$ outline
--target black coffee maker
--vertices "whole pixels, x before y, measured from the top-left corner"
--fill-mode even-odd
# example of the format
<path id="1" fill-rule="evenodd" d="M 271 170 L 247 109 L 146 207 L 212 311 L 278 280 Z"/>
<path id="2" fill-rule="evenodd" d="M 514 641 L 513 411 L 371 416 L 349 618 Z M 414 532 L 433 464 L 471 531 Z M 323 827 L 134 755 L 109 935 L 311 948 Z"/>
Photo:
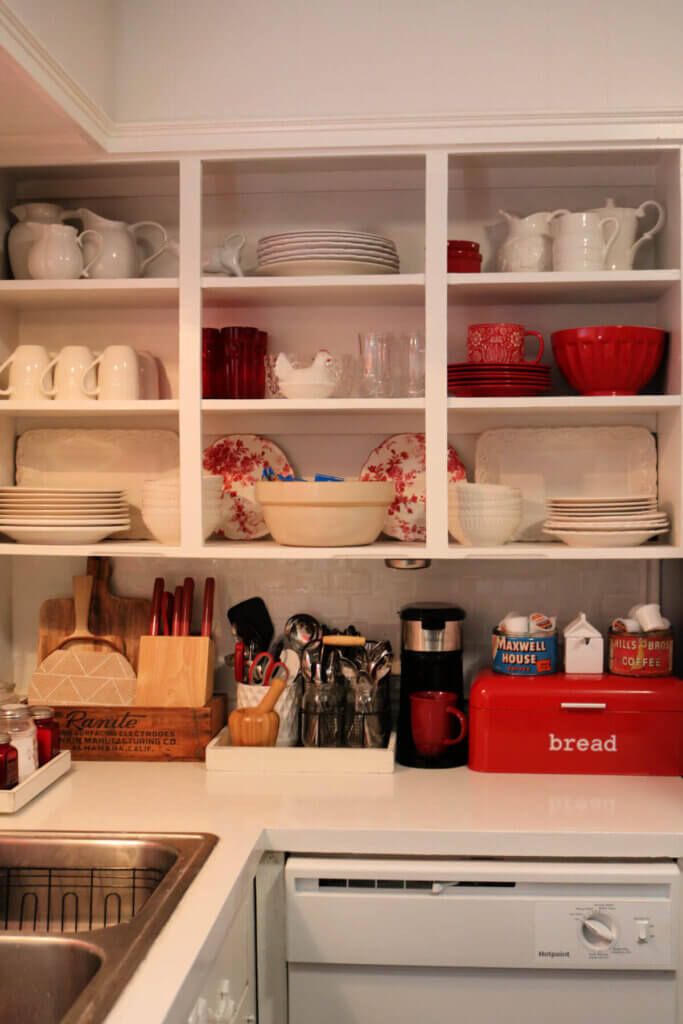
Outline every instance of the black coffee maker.
<path id="1" fill-rule="evenodd" d="M 400 698 L 396 755 L 398 762 L 406 766 L 426 768 L 449 768 L 467 763 L 467 742 L 457 743 L 436 756 L 426 757 L 420 755 L 416 749 L 411 722 L 411 694 L 423 691 L 455 693 L 457 709 L 464 711 L 462 659 L 462 623 L 466 614 L 460 607 L 443 603 L 423 603 L 406 606 L 400 612 L 402 632 Z"/>

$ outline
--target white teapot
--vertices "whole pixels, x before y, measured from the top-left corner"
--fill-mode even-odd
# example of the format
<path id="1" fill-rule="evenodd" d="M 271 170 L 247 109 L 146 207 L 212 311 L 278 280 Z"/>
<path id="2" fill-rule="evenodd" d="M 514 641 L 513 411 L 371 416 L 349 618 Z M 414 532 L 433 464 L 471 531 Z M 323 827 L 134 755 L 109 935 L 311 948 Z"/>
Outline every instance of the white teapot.
<path id="1" fill-rule="evenodd" d="M 506 219 L 508 226 L 508 235 L 498 251 L 497 264 L 499 271 L 510 272 L 549 271 L 552 267 L 552 253 L 551 222 L 555 216 L 569 211 L 559 210 L 551 212 L 537 212 L 521 218 L 504 210 L 498 210 L 499 215 Z"/>
<path id="2" fill-rule="evenodd" d="M 610 250 L 605 269 L 614 270 L 627 270 L 632 269 L 636 253 L 646 242 L 651 240 L 661 229 L 665 221 L 665 213 L 663 208 L 656 200 L 646 200 L 637 208 L 617 207 L 613 198 L 607 198 L 604 207 L 590 211 L 603 218 L 608 217 L 616 219 L 619 224 L 619 233 Z M 653 227 L 649 229 L 636 241 L 636 236 L 638 229 L 638 221 L 644 217 L 647 209 L 650 205 L 657 211 L 657 219 Z"/>
<path id="3" fill-rule="evenodd" d="M 11 212 L 19 222 L 10 229 L 8 237 L 8 255 L 13 277 L 18 280 L 29 279 L 28 260 L 30 247 L 42 236 L 46 224 L 59 224 L 70 216 L 70 211 L 65 211 L 59 205 L 50 203 L 27 203 L 12 207 Z"/>
<path id="4" fill-rule="evenodd" d="M 98 279 L 118 279 L 139 277 L 147 265 L 164 251 L 168 242 L 168 238 L 165 228 L 159 223 L 152 221 L 142 221 L 129 225 L 125 222 L 112 220 L 102 217 L 87 209 L 82 208 L 68 213 L 68 218 L 81 220 L 85 229 L 89 231 L 96 231 L 102 238 L 101 250 L 97 253 L 95 244 L 88 240 L 85 244 L 84 255 L 86 262 L 92 260 L 89 276 Z M 161 245 L 147 258 L 142 259 L 138 246 L 137 231 L 145 227 L 156 229 L 161 234 Z"/>

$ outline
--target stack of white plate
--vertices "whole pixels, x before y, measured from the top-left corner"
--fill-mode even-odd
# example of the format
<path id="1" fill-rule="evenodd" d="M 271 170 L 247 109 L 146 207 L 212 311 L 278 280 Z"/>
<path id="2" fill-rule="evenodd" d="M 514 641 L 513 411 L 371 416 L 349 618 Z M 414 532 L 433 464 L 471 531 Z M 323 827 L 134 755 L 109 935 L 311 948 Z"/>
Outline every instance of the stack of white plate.
<path id="1" fill-rule="evenodd" d="M 387 274 L 398 273 L 400 268 L 398 253 L 394 242 L 381 236 L 366 232 L 327 230 L 313 230 L 286 233 L 266 236 L 260 239 L 257 246 L 257 273 L 266 275 L 283 276 L 342 274 Z"/>
<path id="2" fill-rule="evenodd" d="M 656 496 L 643 496 L 552 498 L 547 501 L 548 517 L 543 528 L 545 533 L 575 547 L 604 547 L 637 546 L 654 537 L 669 532 L 669 518 L 667 514 L 659 510 Z"/>
<path id="3" fill-rule="evenodd" d="M 42 544 L 86 544 L 93 543 L 130 528 L 129 508 L 122 491 L 86 489 L 60 488 L 0 487 L 0 532 L 19 543 Z"/>

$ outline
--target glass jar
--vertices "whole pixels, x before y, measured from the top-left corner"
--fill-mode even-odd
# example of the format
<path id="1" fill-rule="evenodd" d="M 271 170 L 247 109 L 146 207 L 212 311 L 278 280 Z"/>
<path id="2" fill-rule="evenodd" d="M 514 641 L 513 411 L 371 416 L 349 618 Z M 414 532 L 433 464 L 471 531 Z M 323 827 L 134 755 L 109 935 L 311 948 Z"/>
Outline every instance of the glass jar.
<path id="1" fill-rule="evenodd" d="M 18 782 L 18 756 L 17 751 L 11 744 L 11 738 L 9 733 L 5 732 L 0 732 L 0 789 L 10 789 L 15 787 Z"/>
<path id="2" fill-rule="evenodd" d="M 19 782 L 22 782 L 38 769 L 37 729 L 27 706 L 17 703 L 12 703 L 0 706 L 0 732 L 9 733 L 11 745 L 16 749 L 18 756 L 18 772 Z"/>
<path id="3" fill-rule="evenodd" d="M 0 682 L 0 705 L 8 703 L 16 703 L 17 701 L 14 685 L 10 683 L 4 683 Z"/>
<path id="4" fill-rule="evenodd" d="M 482 257 L 479 244 L 468 240 L 449 240 L 447 244 L 447 272 L 452 273 L 469 273 L 481 271 Z"/>
<path id="5" fill-rule="evenodd" d="M 36 706 L 29 709 L 31 715 L 35 723 L 37 731 L 38 757 L 39 766 L 42 766 L 56 756 L 60 751 L 60 728 L 54 717 L 54 709 L 49 707 L 40 707 Z"/>

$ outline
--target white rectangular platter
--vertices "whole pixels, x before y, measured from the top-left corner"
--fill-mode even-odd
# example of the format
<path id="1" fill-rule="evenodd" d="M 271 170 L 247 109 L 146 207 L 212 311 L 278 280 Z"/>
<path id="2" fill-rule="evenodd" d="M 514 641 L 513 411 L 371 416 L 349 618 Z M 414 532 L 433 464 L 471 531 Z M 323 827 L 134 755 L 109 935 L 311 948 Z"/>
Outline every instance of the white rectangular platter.
<path id="1" fill-rule="evenodd" d="M 69 751 L 63 751 L 11 790 L 0 790 L 0 813 L 13 813 L 19 810 L 70 770 L 71 762 L 71 755 Z"/>
<path id="2" fill-rule="evenodd" d="M 140 517 L 144 481 L 156 478 L 179 468 L 179 443 L 177 434 L 170 430 L 106 429 L 78 429 L 61 428 L 28 430 L 18 438 L 16 458 L 16 486 L 63 488 L 98 488 L 124 491 L 131 513 L 130 530 L 116 534 L 116 539 L 148 539 L 152 536 Z"/>
<path id="3" fill-rule="evenodd" d="M 530 428 L 497 429 L 484 432 L 476 441 L 475 482 L 507 485 L 521 489 L 523 496 L 523 518 L 516 540 L 527 541 L 549 540 L 542 532 L 543 521 L 547 518 L 546 502 L 549 497 L 630 497 L 657 494 L 657 456 L 655 438 L 649 430 L 641 427 L 595 427 Z"/>
<path id="4" fill-rule="evenodd" d="M 396 735 L 392 733 L 388 746 L 381 749 L 365 748 L 251 747 L 231 747 L 229 739 L 229 731 L 226 726 L 206 747 L 206 770 L 213 771 L 259 774 L 310 773 L 318 775 L 335 774 L 357 775 L 366 774 L 391 774 L 394 770 Z"/>

